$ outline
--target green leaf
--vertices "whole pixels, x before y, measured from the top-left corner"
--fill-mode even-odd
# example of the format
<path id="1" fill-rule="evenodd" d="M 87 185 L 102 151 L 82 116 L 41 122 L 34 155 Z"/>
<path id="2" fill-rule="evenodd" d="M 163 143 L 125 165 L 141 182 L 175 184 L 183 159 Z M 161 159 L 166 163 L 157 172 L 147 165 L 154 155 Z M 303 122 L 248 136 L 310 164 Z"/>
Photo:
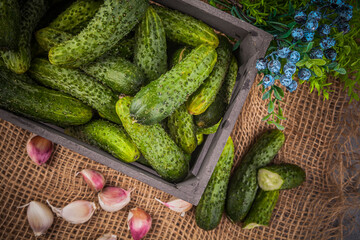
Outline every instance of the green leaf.
<path id="1" fill-rule="evenodd" d="M 313 59 L 309 60 L 311 61 L 313 65 L 315 65 L 322 66 L 326 64 L 326 61 L 322 59 Z"/>
<path id="2" fill-rule="evenodd" d="M 283 111 L 281 107 L 282 106 L 278 106 L 278 114 L 279 116 L 283 116 Z"/>
<path id="3" fill-rule="evenodd" d="M 298 62 L 297 61 L 296 66 L 301 67 L 304 65 L 305 65 L 305 64 L 307 61 L 302 60 Z"/>
<path id="4" fill-rule="evenodd" d="M 351 47 L 347 45 L 343 47 L 344 49 L 345 54 L 348 55 L 349 55 L 351 51 Z"/>
<path id="5" fill-rule="evenodd" d="M 281 39 L 288 38 L 290 36 L 295 25 L 292 25 L 288 31 L 282 35 L 277 38 Z"/>
<path id="6" fill-rule="evenodd" d="M 329 98 L 329 93 L 325 91 L 323 91 L 324 99 L 328 100 Z"/>
<path id="7" fill-rule="evenodd" d="M 284 130 L 285 129 L 284 126 L 283 127 L 280 123 L 274 122 L 273 124 L 280 130 Z"/>
<path id="8" fill-rule="evenodd" d="M 284 94 L 283 89 L 275 85 L 273 87 L 275 88 L 281 97 L 284 97 Z"/>
<path id="9" fill-rule="evenodd" d="M 343 75 L 344 75 L 346 74 L 346 70 L 343 68 L 337 68 L 339 69 L 334 69 L 335 71 Z"/>
<path id="10" fill-rule="evenodd" d="M 241 41 L 239 40 L 234 44 L 233 49 L 233 51 L 237 50 L 240 45 Z"/>
<path id="11" fill-rule="evenodd" d="M 335 69 L 333 68 L 337 67 L 338 63 L 336 62 L 332 62 L 326 66 L 330 69 Z"/>
<path id="12" fill-rule="evenodd" d="M 274 88 L 274 95 L 276 99 L 281 100 L 281 97 L 276 88 Z"/>
<path id="13" fill-rule="evenodd" d="M 261 120 L 264 121 L 268 120 L 271 116 L 272 114 L 271 113 L 267 115 Z"/>
<path id="14" fill-rule="evenodd" d="M 276 122 L 272 121 L 267 121 L 267 124 L 271 125 L 269 124 L 274 124 Z"/>
<path id="15" fill-rule="evenodd" d="M 274 110 L 274 102 L 272 101 L 270 101 L 268 105 L 268 113 L 272 113 Z"/>
<path id="16" fill-rule="evenodd" d="M 311 50 L 314 44 L 314 42 L 309 42 L 307 45 L 305 52 L 307 53 L 308 52 Z"/>
<path id="17" fill-rule="evenodd" d="M 271 97 L 271 92 L 272 90 L 271 89 L 265 93 L 262 98 L 264 100 L 265 100 Z"/>
<path id="18" fill-rule="evenodd" d="M 278 116 L 277 114 L 277 117 L 281 120 L 285 120 L 288 119 L 282 116 Z"/>
<path id="19" fill-rule="evenodd" d="M 307 68 L 311 68 L 313 64 L 311 60 L 308 60 L 305 64 L 305 65 Z"/>
<path id="20" fill-rule="evenodd" d="M 314 73 L 319 77 L 323 76 L 323 73 L 320 68 L 316 65 L 314 65 L 313 68 Z"/>

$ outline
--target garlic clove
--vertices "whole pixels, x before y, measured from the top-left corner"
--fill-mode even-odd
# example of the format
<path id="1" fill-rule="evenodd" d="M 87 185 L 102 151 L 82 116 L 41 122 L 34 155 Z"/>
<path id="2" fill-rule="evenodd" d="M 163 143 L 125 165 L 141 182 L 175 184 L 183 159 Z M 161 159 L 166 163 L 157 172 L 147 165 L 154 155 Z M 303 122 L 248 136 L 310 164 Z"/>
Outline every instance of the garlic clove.
<path id="1" fill-rule="evenodd" d="M 84 169 L 78 173 L 83 176 L 83 177 L 85 181 L 89 186 L 91 189 L 97 192 L 102 190 L 105 184 L 105 179 L 103 175 L 97 171 L 89 169 Z"/>
<path id="2" fill-rule="evenodd" d="M 138 240 L 142 238 L 147 234 L 151 227 L 152 221 L 151 217 L 148 213 L 141 209 L 136 207 L 130 210 L 129 213 L 127 221 L 128 221 L 128 227 L 132 236 L 134 240 Z"/>
<path id="3" fill-rule="evenodd" d="M 98 240 L 117 240 L 117 236 L 110 233 L 107 233 L 103 235 L 100 237 L 96 239 Z"/>
<path id="4" fill-rule="evenodd" d="M 48 161 L 53 151 L 53 143 L 50 141 L 42 137 L 37 135 L 32 135 L 34 136 L 31 136 L 27 143 L 26 149 L 29 156 L 33 162 L 40 166 L 41 165 Z"/>
<path id="5" fill-rule="evenodd" d="M 54 213 L 59 217 L 61 217 L 68 222 L 75 224 L 79 224 L 87 222 L 92 216 L 96 210 L 96 206 L 94 202 L 91 202 L 83 200 L 78 200 L 66 205 L 63 209 L 54 207 L 47 201 L 48 204 L 51 208 Z"/>
<path id="6" fill-rule="evenodd" d="M 110 212 L 114 212 L 119 210 L 126 206 L 130 201 L 130 193 L 134 190 L 127 191 L 121 188 L 117 187 L 105 187 L 98 195 L 99 203 L 103 210 Z"/>
<path id="7" fill-rule="evenodd" d="M 181 199 L 175 198 L 174 197 L 169 200 L 171 201 L 166 202 L 162 202 L 162 201 L 156 198 L 154 199 L 156 200 L 170 209 L 176 212 L 182 213 L 181 214 L 181 216 L 184 216 L 185 214 L 185 212 L 189 211 L 192 207 L 193 206 L 192 204 L 185 201 Z"/>
<path id="8" fill-rule="evenodd" d="M 46 232 L 51 226 L 53 223 L 54 218 L 53 214 L 49 208 L 44 204 L 40 202 L 34 201 L 33 201 L 21 207 L 20 208 L 28 206 L 27 211 L 27 215 L 28 221 L 36 237 L 40 236 Z"/>

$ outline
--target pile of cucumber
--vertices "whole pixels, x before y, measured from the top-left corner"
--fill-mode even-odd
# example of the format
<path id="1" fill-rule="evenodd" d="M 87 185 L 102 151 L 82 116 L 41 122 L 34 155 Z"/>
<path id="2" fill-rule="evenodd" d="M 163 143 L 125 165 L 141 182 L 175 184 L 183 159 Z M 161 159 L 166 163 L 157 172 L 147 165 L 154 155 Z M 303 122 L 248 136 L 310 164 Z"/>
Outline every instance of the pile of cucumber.
<path id="1" fill-rule="evenodd" d="M 191 162 L 191 155 L 204 139 L 203 135 L 215 133 L 229 103 L 237 76 L 238 64 L 232 53 L 232 45 L 226 37 L 215 33 L 213 29 L 204 23 L 188 15 L 156 5 L 150 5 L 149 0 L 78 0 L 70 2 L 59 0 L 44 0 L 8 1 L 0 0 L 0 25 L 5 27 L 0 30 L 0 107 L 30 118 L 64 127 L 66 133 L 83 141 L 107 151 L 121 161 L 129 163 L 136 161 L 149 165 L 164 179 L 171 182 L 181 182 L 188 174 Z M 60 13 L 50 18 L 62 6 L 66 6 Z"/>

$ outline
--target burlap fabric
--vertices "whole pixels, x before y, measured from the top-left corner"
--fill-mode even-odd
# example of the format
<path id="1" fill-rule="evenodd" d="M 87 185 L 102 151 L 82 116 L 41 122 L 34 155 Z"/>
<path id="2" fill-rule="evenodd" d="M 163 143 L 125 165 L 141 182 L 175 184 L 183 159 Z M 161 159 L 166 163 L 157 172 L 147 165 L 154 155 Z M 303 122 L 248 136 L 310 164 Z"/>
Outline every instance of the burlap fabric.
<path id="1" fill-rule="evenodd" d="M 224 216 L 220 224 L 215 230 L 206 232 L 196 226 L 193 209 L 183 217 L 159 204 L 154 197 L 166 201 L 172 196 L 93 161 L 61 146 L 57 146 L 51 160 L 47 166 L 39 167 L 32 163 L 25 151 L 26 142 L 31 133 L 0 119 L 0 160 L 1 164 L 0 175 L 0 239 L 35 239 L 26 218 L 26 209 L 16 208 L 33 200 L 44 202 L 48 200 L 55 206 L 60 207 L 79 199 L 83 199 L 97 202 L 96 196 L 85 184 L 80 176 L 75 173 L 84 168 L 96 169 L 104 174 L 108 185 L 120 186 L 126 189 L 135 188 L 130 204 L 118 212 L 108 213 L 99 208 L 88 223 L 74 225 L 66 222 L 60 218 L 56 218 L 53 225 L 41 239 L 95 239 L 104 233 L 111 232 L 117 235 L 119 239 L 131 239 L 126 222 L 129 209 L 138 206 L 149 212 L 153 219 L 152 227 L 145 239 L 296 239 L 341 239 L 343 231 L 342 221 L 346 205 L 345 196 L 350 194 L 356 185 L 354 174 L 347 173 L 345 169 L 351 169 L 350 160 L 356 156 L 351 154 L 355 136 L 359 137 L 358 125 L 356 121 L 347 121 L 344 117 L 347 112 L 351 113 L 353 119 L 359 119 L 359 106 L 355 104 L 349 109 L 341 84 L 334 80 L 329 100 L 325 101 L 315 93 L 310 94 L 307 85 L 301 85 L 294 94 L 286 94 L 284 112 L 288 120 L 284 122 L 285 127 L 286 142 L 274 161 L 298 164 L 306 170 L 307 180 L 301 187 L 291 190 L 282 191 L 272 219 L 270 227 L 263 227 L 250 230 L 244 230 L 233 224 Z M 249 147 L 262 132 L 272 127 L 261 121 L 262 117 L 266 115 L 266 105 L 261 99 L 261 91 L 256 85 L 260 79 L 256 79 L 232 134 L 236 148 L 235 166 Z"/>

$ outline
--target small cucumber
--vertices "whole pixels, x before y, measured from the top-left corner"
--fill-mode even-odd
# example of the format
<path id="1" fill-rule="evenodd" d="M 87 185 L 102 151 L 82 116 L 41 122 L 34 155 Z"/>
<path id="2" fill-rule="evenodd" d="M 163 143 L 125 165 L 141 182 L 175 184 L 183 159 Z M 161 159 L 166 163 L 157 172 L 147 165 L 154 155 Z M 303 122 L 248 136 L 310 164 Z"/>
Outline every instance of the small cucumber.
<path id="1" fill-rule="evenodd" d="M 281 164 L 277 165 L 273 165 L 264 167 L 258 170 L 258 177 L 257 177 L 260 188 L 265 191 L 269 191 L 294 188 L 301 185 L 305 181 L 306 177 L 305 171 L 297 165 L 289 164 Z"/>
<path id="2" fill-rule="evenodd" d="M 226 86 L 224 86 L 225 90 L 224 99 L 227 104 L 229 104 L 231 99 L 232 93 L 236 82 L 238 70 L 238 64 L 236 58 L 233 56 L 232 56 L 230 64 L 223 84 Z"/>
<path id="3" fill-rule="evenodd" d="M 217 55 L 214 47 L 207 45 L 201 45 L 194 49 L 185 59 L 161 76 L 161 77 L 142 88 L 136 95 L 132 102 L 130 109 L 131 114 L 138 122 L 145 124 L 152 124 L 157 123 L 169 116 L 186 101 L 188 97 L 195 91 L 210 74 L 216 61 Z"/>
<path id="4" fill-rule="evenodd" d="M 20 8 L 17 0 L 0 0 L 0 50 L 16 50 L 18 46 L 19 37 L 20 31 L 20 20 L 21 22 Z"/>
<path id="5" fill-rule="evenodd" d="M 263 167 L 270 163 L 270 162 L 281 148 L 285 140 L 284 134 L 279 130 L 271 130 L 261 136 L 246 154 L 240 162 L 240 164 L 235 170 L 230 180 L 227 196 L 226 212 L 232 221 L 238 222 L 244 219 L 250 209 L 255 197 L 258 188 L 257 181 L 257 170 L 261 167 Z"/>
<path id="6" fill-rule="evenodd" d="M 197 133 L 196 136 L 197 140 L 197 144 L 200 145 L 203 143 L 204 139 L 204 138 L 203 134 L 199 133 Z"/>
<path id="7" fill-rule="evenodd" d="M 162 22 L 160 18 L 152 7 L 149 7 L 146 12 L 145 16 L 137 27 L 135 35 L 134 63 L 142 69 L 149 82 L 154 80 L 158 78 L 167 71 L 167 49 L 165 31 Z"/>
<path id="8" fill-rule="evenodd" d="M 256 195 L 253 205 L 250 210 L 249 213 L 245 219 L 243 226 L 244 229 L 251 229 L 255 227 L 262 226 L 268 226 L 274 209 L 278 200 L 279 195 L 279 191 L 278 190 L 272 191 L 264 191 L 260 189 Z"/>
<path id="9" fill-rule="evenodd" d="M 204 128 L 199 128 L 197 129 L 197 133 L 202 134 L 208 135 L 211 134 L 216 133 L 217 130 L 221 122 L 221 119 L 219 122 L 214 125 L 210 127 Z"/>
<path id="10" fill-rule="evenodd" d="M 143 125 L 136 122 L 130 115 L 130 105 L 133 97 L 123 97 L 116 103 L 116 111 L 125 129 L 132 139 L 140 151 L 155 171 L 164 179 L 171 182 L 178 182 L 186 177 L 189 169 L 189 158 L 176 144 L 159 124 L 147 125 Z"/>
<path id="11" fill-rule="evenodd" d="M 127 60 L 121 57 L 115 56 L 102 56 L 93 62 L 82 66 L 81 69 L 91 76 L 99 80 L 109 87 L 117 93 L 121 93 L 129 95 L 133 95 L 139 91 L 141 86 L 145 83 L 146 78 L 145 78 L 144 74 L 139 67 Z"/>
<path id="12" fill-rule="evenodd" d="M 73 36 L 72 34 L 62 31 L 48 27 L 36 31 L 35 35 L 36 41 L 37 41 L 41 48 L 48 52 L 51 48 L 57 46 L 61 43 L 65 41 L 70 40 Z"/>
<path id="13" fill-rule="evenodd" d="M 183 47 L 175 51 L 170 61 L 170 68 L 174 67 L 175 65 L 179 63 L 190 53 L 192 49 L 189 47 Z"/>
<path id="14" fill-rule="evenodd" d="M 229 137 L 220 157 L 202 196 L 196 209 L 195 218 L 197 225 L 201 228 L 205 230 L 211 230 L 217 227 L 220 222 L 222 216 L 224 211 L 227 188 L 234 157 L 234 145 L 231 137 Z"/>
<path id="15" fill-rule="evenodd" d="M 202 44 L 212 45 L 216 48 L 219 43 L 218 38 L 213 29 L 203 22 L 192 17 L 184 14 L 177 11 L 168 9 L 163 7 L 153 6 L 160 17 L 163 23 L 165 29 L 166 37 L 173 41 L 196 47 Z"/>
<path id="16" fill-rule="evenodd" d="M 199 115 L 195 115 L 194 118 L 195 124 L 200 128 L 209 128 L 220 122 L 225 113 L 227 105 L 224 101 L 223 95 L 222 94 L 218 94 L 215 99 L 213 103 L 207 108 L 205 112 Z"/>
<path id="17" fill-rule="evenodd" d="M 151 166 L 148 161 L 149 160 L 147 160 L 141 155 L 139 159 L 138 158 L 137 162 L 142 164 L 151 168 Z"/>
<path id="18" fill-rule="evenodd" d="M 103 120 L 95 120 L 83 125 L 69 128 L 65 129 L 65 133 L 87 143 L 98 147 L 113 155 L 115 157 L 124 162 L 133 162 L 137 160 L 141 155 L 139 151 L 131 139 L 127 134 L 122 126 Z"/>

